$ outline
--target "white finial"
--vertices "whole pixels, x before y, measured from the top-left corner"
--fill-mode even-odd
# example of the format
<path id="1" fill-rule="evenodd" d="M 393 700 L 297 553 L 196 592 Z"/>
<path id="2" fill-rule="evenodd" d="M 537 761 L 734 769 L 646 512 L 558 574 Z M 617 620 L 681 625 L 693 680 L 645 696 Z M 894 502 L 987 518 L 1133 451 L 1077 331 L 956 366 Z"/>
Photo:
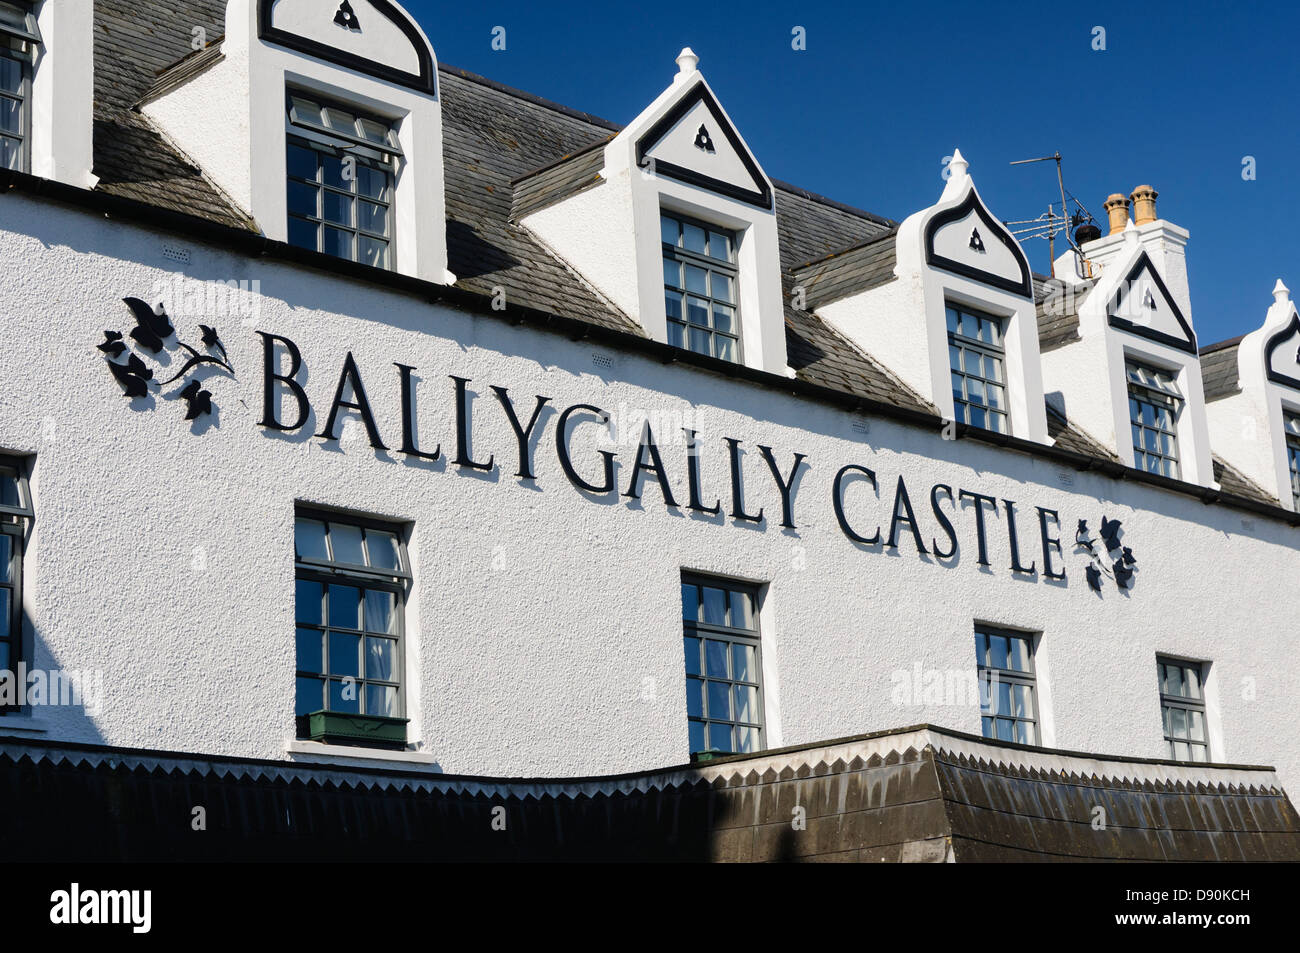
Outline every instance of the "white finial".
<path id="1" fill-rule="evenodd" d="M 676 78 L 681 78 L 697 72 L 699 57 L 688 47 L 683 49 L 676 59 L 677 64 L 679 69 Z"/>
<path id="2" fill-rule="evenodd" d="M 1132 219 L 1129 218 L 1123 232 L 1123 239 L 1126 245 L 1135 246 L 1139 243 L 1139 233 L 1137 228 Z"/>
<path id="3" fill-rule="evenodd" d="M 1289 290 L 1279 277 L 1272 292 L 1275 302 L 1279 304 L 1289 301 Z"/>
<path id="4" fill-rule="evenodd" d="M 954 151 L 948 166 L 952 176 L 957 177 L 964 176 L 968 174 L 969 163 L 964 159 L 958 147 Z"/>

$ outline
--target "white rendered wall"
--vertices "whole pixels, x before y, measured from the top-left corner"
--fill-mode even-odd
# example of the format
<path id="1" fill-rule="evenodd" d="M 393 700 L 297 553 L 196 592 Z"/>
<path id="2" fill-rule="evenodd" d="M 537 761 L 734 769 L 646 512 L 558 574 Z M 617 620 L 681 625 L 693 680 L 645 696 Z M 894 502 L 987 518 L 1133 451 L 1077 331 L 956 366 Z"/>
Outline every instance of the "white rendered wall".
<path id="1" fill-rule="evenodd" d="M 1297 662 L 1287 586 L 1300 574 L 1297 528 L 1184 496 L 1062 469 L 1047 461 L 877 418 L 864 437 L 850 413 L 784 393 L 428 304 L 397 294 L 192 243 L 189 277 L 261 280 L 260 313 L 249 322 L 211 314 L 240 377 L 209 380 L 219 419 L 186 426 L 180 402 L 157 397 L 152 411 L 132 407 L 94 349 L 106 328 L 131 326 L 122 296 L 143 295 L 172 277 L 160 252 L 170 236 L 12 194 L 4 199 L 0 261 L 13 326 L 0 362 L 0 449 L 35 454 L 35 524 L 24 595 L 38 667 L 103 671 L 106 697 L 98 715 L 61 707 L 39 711 L 46 738 L 283 759 L 293 735 L 293 512 L 296 499 L 411 520 L 415 589 L 408 613 L 411 734 L 446 772 L 564 776 L 637 770 L 684 762 L 688 750 L 678 580 L 684 568 L 766 582 L 762 616 L 770 745 L 801 743 L 926 721 L 978 734 L 978 710 L 968 704 L 898 702 L 895 673 L 972 671 L 974 620 L 1040 631 L 1047 741 L 1059 747 L 1149 758 L 1165 757 L 1154 663 L 1157 651 L 1213 661 L 1215 760 L 1277 764 L 1285 785 L 1300 785 L 1294 709 Z M 553 413 L 537 443 L 535 485 L 514 478 L 516 441 L 488 386 L 506 385 L 526 412 L 534 394 L 550 395 L 554 408 L 593 402 L 626 421 L 640 410 L 700 431 L 706 497 L 729 503 L 724 435 L 744 441 L 747 505 L 769 516 L 762 530 L 666 509 L 651 478 L 640 498 L 586 498 L 564 479 L 555 455 Z M 989 516 L 991 568 L 976 566 L 970 506 L 953 514 L 961 546 L 954 560 L 918 556 L 906 531 L 896 551 L 856 546 L 841 533 L 831 509 L 831 478 L 850 462 L 877 470 L 880 500 L 860 483 L 845 495 L 849 518 L 866 531 L 887 524 L 897 476 L 904 474 L 927 542 L 942 534 L 927 505 L 929 486 L 938 482 L 1018 501 L 1022 559 L 1040 562 L 1033 506 L 1059 510 L 1066 583 L 1011 575 L 1003 512 Z M 400 445 L 397 360 L 418 367 L 422 442 L 441 442 L 445 460 L 429 464 L 370 449 L 359 427 L 338 444 L 260 429 L 262 347 L 255 329 L 288 336 L 302 349 L 318 432 L 346 353 L 354 353 L 386 443 Z M 1097 527 L 1102 515 L 1121 520 L 1140 565 L 1134 589 L 1091 592 L 1071 542 L 1078 517 Z M 499 467 L 489 475 L 463 473 L 445 461 L 455 444 L 450 374 L 473 378 L 475 457 L 495 453 Z M 781 499 L 756 450 L 764 443 L 787 468 L 795 452 L 809 454 L 791 533 L 775 525 Z M 655 429 L 678 501 L 686 501 L 685 451 L 667 423 Z M 598 426 L 582 424 L 574 440 L 575 463 L 589 477 L 595 476 Z M 625 490 L 634 447 L 619 445 L 619 491 Z M 175 317 L 183 336 L 196 337 L 198 317 Z M 593 350 L 615 357 L 611 368 L 593 363 Z"/>

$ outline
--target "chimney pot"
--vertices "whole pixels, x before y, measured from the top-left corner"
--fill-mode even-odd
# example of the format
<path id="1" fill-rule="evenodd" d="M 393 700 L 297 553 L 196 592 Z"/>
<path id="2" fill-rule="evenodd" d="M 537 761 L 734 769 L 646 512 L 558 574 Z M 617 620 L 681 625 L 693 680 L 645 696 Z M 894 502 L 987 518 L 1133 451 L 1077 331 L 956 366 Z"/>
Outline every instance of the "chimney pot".
<path id="1" fill-rule="evenodd" d="M 1109 234 L 1113 235 L 1123 232 L 1128 223 L 1128 215 L 1130 200 L 1120 193 L 1114 193 L 1109 196 L 1104 204 L 1109 220 Z"/>
<path id="2" fill-rule="evenodd" d="M 1137 187 L 1131 194 L 1135 224 L 1139 226 L 1156 220 L 1156 200 L 1158 193 L 1149 185 L 1144 184 Z"/>

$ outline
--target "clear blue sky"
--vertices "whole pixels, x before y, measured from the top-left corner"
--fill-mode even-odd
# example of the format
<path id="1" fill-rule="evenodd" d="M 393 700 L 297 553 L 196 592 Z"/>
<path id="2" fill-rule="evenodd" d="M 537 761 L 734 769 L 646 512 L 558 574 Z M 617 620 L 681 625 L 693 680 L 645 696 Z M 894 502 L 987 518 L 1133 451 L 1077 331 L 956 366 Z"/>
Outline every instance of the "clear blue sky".
<path id="1" fill-rule="evenodd" d="M 1009 161 L 1062 152 L 1067 186 L 1102 221 L 1105 196 L 1148 182 L 1158 190 L 1160 215 L 1191 231 L 1188 254 L 1194 320 L 1202 344 L 1242 334 L 1260 325 L 1278 276 L 1300 294 L 1300 121 L 1296 95 L 1300 82 L 1300 15 L 1294 7 L 1217 3 L 1080 4 L 894 3 L 839 4 L 659 2 L 644 4 L 493 2 L 476 5 L 407 0 L 442 61 L 620 123 L 629 121 L 670 82 L 677 52 L 689 44 L 701 58 L 700 67 L 769 175 L 898 220 L 938 198 L 942 158 L 959 146 L 993 214 L 1004 220 L 1030 219 L 1058 200 L 1053 163 L 1012 167 Z M 1025 245 L 1035 271 L 1049 269 L 1045 240 Z M 806 27 L 807 50 L 791 50 L 791 29 Z M 494 26 L 506 27 L 506 51 L 490 49 Z M 1094 25 L 1106 29 L 1106 50 L 1092 50 Z M 1242 179 L 1244 156 L 1256 159 L 1256 180 Z"/>

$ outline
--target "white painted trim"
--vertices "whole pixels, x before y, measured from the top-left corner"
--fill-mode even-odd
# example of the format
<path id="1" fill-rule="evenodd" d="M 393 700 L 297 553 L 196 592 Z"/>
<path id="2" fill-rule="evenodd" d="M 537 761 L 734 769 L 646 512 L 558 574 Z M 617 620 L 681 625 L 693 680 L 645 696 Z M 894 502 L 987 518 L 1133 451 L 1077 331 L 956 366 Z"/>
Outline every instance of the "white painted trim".
<path id="1" fill-rule="evenodd" d="M 418 751 L 378 749 L 333 745 L 316 742 L 294 739 L 287 742 L 286 751 L 294 755 L 303 755 L 312 759 L 314 763 L 334 763 L 346 765 L 352 762 L 384 761 L 389 762 L 400 762 L 413 765 L 437 765 L 437 759 L 434 755 Z"/>

